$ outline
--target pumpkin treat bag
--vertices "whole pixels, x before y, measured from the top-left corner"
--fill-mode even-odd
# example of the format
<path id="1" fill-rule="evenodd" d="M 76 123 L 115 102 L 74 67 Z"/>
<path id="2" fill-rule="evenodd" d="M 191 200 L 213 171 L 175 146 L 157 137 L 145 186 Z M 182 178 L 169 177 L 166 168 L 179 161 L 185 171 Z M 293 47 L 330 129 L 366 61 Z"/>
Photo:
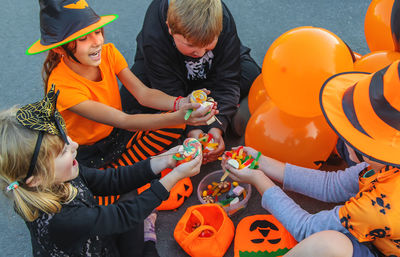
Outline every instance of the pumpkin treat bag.
<path id="1" fill-rule="evenodd" d="M 193 191 L 193 186 L 190 178 L 186 177 L 176 183 L 170 192 L 168 199 L 165 200 L 155 209 L 160 210 L 173 210 L 181 206 L 187 198 L 189 198 Z M 193 138 L 186 138 L 183 143 L 172 157 L 176 162 L 176 167 L 184 163 L 189 162 L 196 158 L 197 156 L 202 155 L 202 147 L 200 143 L 197 139 Z M 138 189 L 138 193 L 140 194 L 144 191 L 150 187 L 150 183 Z M 169 168 L 162 171 L 161 173 L 161 177 L 165 176 L 173 170 Z M 164 156 L 162 154 L 158 156 Z M 155 156 L 154 158 L 160 158 Z"/>
<path id="2" fill-rule="evenodd" d="M 274 216 L 270 215 L 255 215 L 253 216 L 249 216 L 242 219 L 237 226 L 234 243 L 234 257 L 259 257 L 264 256 L 273 257 L 282 256 L 297 244 L 296 240 L 292 236 Z"/>
<path id="3" fill-rule="evenodd" d="M 195 205 L 188 208 L 177 224 L 174 231 L 174 238 L 186 253 L 193 257 L 222 257 L 229 247 L 234 236 L 234 231 L 235 229 L 233 223 L 222 208 L 216 204 L 205 204 L 201 205 Z"/>

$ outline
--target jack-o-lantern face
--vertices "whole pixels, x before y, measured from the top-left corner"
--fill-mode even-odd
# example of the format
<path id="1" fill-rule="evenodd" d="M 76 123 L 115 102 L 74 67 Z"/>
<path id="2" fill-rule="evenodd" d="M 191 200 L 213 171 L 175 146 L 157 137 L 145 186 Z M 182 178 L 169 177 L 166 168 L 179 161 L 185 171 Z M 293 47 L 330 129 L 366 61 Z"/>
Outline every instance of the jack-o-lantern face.
<path id="1" fill-rule="evenodd" d="M 169 198 L 161 203 L 156 209 L 159 210 L 172 210 L 177 208 L 181 206 L 187 198 L 189 198 L 193 191 L 193 186 L 191 181 L 190 178 L 184 178 L 176 183 L 172 189 L 170 190 L 170 194 Z M 144 191 L 150 187 L 150 184 L 146 184 L 146 185 L 138 189 L 138 193 L 140 194 Z M 166 169 L 161 172 L 161 176 L 163 177 L 171 171 L 173 169 Z"/>
<path id="2" fill-rule="evenodd" d="M 257 220 L 252 223 L 250 227 L 250 231 L 258 230 L 260 232 L 261 238 L 259 238 L 251 239 L 252 242 L 257 244 L 259 243 L 263 243 L 266 239 L 269 243 L 273 244 L 278 244 L 281 240 L 281 236 L 279 233 L 279 229 L 272 223 L 266 220 Z M 272 238 L 271 236 L 269 237 L 270 232 L 275 232 L 275 234 L 279 237 L 277 238 Z"/>
<path id="3" fill-rule="evenodd" d="M 187 198 L 189 198 L 193 190 L 192 182 L 191 182 L 190 178 L 185 178 L 177 182 L 174 187 L 170 190 L 170 194 L 169 198 L 161 203 L 156 209 L 159 210 L 172 210 L 177 208 L 181 206 Z"/>
<path id="4" fill-rule="evenodd" d="M 274 257 L 283 255 L 296 245 L 297 243 L 287 230 L 271 215 L 255 215 L 243 218 L 238 225 L 236 230 L 234 250 L 235 257 L 246 257 L 269 256 Z"/>

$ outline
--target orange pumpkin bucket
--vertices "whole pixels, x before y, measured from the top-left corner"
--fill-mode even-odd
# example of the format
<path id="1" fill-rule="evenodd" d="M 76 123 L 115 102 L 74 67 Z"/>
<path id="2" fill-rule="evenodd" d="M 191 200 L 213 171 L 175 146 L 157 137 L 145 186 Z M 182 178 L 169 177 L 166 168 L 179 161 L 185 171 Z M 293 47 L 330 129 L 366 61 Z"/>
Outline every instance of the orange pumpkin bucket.
<path id="1" fill-rule="evenodd" d="M 243 218 L 239 223 L 236 230 L 234 245 L 234 257 L 258 257 L 256 256 L 274 257 L 281 256 L 285 254 L 298 243 L 296 241 L 292 236 L 274 216 L 270 215 L 255 215 Z"/>
<path id="2" fill-rule="evenodd" d="M 223 257 L 230 245 L 233 238 L 235 229 L 233 223 L 229 218 L 224 210 L 218 204 L 203 204 L 189 207 L 177 224 L 174 231 L 174 238 L 187 254 L 193 257 Z"/>
<path id="3" fill-rule="evenodd" d="M 159 210 L 172 210 L 176 209 L 182 205 L 187 198 L 189 198 L 193 191 L 193 186 L 190 178 L 184 178 L 176 183 L 172 189 L 170 190 L 170 194 L 169 198 L 161 203 L 156 209 Z M 139 188 L 138 189 L 138 194 L 140 194 L 144 191 L 148 189 L 150 187 L 150 183 L 149 183 Z M 171 169 L 166 169 L 161 172 L 161 176 L 163 177 L 167 174 L 173 170 Z"/>

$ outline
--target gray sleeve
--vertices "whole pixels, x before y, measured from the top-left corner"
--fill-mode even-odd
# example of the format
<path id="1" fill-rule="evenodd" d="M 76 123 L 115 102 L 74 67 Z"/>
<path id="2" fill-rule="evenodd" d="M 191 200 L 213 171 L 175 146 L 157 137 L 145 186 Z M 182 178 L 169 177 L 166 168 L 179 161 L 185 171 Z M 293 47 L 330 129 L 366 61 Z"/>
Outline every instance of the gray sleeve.
<path id="1" fill-rule="evenodd" d="M 284 178 L 283 189 L 293 191 L 326 202 L 341 202 L 346 201 L 355 195 L 359 190 L 358 179 L 358 175 L 368 164 L 364 162 L 346 169 L 345 170 L 331 171 L 330 172 L 304 168 L 289 164 L 286 164 Z"/>
<path id="2" fill-rule="evenodd" d="M 294 237 L 299 242 L 317 232 L 327 230 L 335 230 L 344 233 L 349 232 L 341 224 L 339 220 L 338 210 L 340 209 L 341 205 L 337 206 L 330 210 L 325 210 L 315 214 L 311 214 L 304 210 L 282 191 L 278 186 L 274 186 L 265 191 L 262 197 L 262 206 L 282 223 L 282 224 Z"/>

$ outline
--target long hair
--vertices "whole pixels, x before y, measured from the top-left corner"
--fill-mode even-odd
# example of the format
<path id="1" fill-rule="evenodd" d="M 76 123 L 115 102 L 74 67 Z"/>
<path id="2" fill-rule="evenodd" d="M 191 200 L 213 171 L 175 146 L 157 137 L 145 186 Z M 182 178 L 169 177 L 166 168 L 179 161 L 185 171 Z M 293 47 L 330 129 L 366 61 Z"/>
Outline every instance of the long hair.
<path id="1" fill-rule="evenodd" d="M 43 138 L 36 165 L 32 174 L 40 181 L 39 186 L 29 187 L 25 184 L 20 183 L 19 187 L 8 192 L 4 191 L 6 196 L 13 200 L 15 210 L 25 221 L 33 221 L 40 215 L 40 211 L 47 213 L 58 213 L 61 209 L 61 204 L 71 201 L 77 195 L 77 190 L 69 183 L 55 184 L 54 160 L 62 150 L 64 146 L 64 141 L 56 135 L 45 134 Z M 17 108 L 14 107 L 0 113 L 0 186 L 3 190 L 11 183 L 15 181 L 23 181 L 27 173 L 37 140 L 38 132 L 26 128 L 19 124 L 16 119 L 16 114 Z"/>
<path id="2" fill-rule="evenodd" d="M 46 95 L 48 84 L 49 78 L 51 73 L 57 66 L 60 62 L 63 57 L 63 55 L 53 49 L 49 50 L 48 54 L 44 62 L 42 70 L 42 79 L 44 83 L 44 89 Z M 73 41 L 68 43 L 64 45 L 58 47 L 61 51 L 65 53 L 68 57 L 71 57 L 76 51 L 76 40 Z M 104 28 L 101 28 L 101 32 L 104 38 Z"/>

